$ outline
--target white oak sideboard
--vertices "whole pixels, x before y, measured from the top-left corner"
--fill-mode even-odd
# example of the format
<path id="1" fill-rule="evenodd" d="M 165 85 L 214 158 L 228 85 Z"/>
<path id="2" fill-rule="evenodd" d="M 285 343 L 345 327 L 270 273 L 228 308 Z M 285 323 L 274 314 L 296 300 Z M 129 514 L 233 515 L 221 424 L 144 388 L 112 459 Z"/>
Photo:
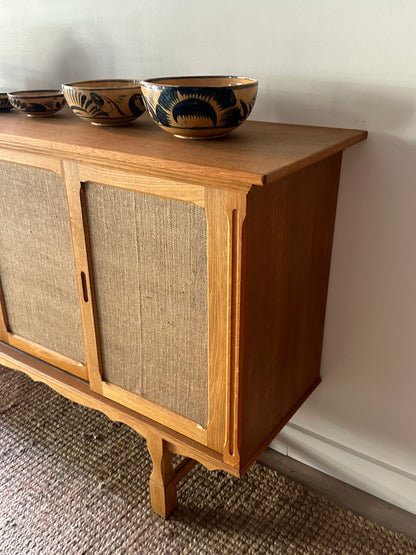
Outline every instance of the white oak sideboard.
<path id="1" fill-rule="evenodd" d="M 320 363 L 328 280 L 342 150 L 367 138 L 365 131 L 250 122 L 220 140 L 184 141 L 162 132 L 145 116 L 129 127 L 95 128 L 64 112 L 52 118 L 33 120 L 14 113 L 0 115 L 0 362 L 45 383 L 73 401 L 100 410 L 112 419 L 124 422 L 146 438 L 153 463 L 149 486 L 153 509 L 165 518 L 176 507 L 176 485 L 197 461 L 211 469 L 223 469 L 238 477 L 245 473 L 320 381 Z M 177 467 L 172 466 L 172 453 L 185 457 Z"/>

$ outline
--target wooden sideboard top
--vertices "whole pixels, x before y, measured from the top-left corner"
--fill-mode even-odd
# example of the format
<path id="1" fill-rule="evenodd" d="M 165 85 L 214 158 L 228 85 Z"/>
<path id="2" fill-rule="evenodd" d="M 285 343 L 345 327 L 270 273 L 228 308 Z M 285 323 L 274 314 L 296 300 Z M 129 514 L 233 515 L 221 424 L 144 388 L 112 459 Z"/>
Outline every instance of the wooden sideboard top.
<path id="1" fill-rule="evenodd" d="M 198 181 L 213 180 L 219 184 L 230 182 L 236 185 L 263 185 L 327 157 L 365 139 L 367 131 L 248 121 L 224 138 L 212 140 L 185 140 L 176 138 L 160 129 L 145 114 L 128 127 L 97 127 L 84 122 L 66 110 L 51 118 L 35 119 L 12 112 L 0 115 L 0 147 L 72 160 L 174 178 L 191 178 Z"/>

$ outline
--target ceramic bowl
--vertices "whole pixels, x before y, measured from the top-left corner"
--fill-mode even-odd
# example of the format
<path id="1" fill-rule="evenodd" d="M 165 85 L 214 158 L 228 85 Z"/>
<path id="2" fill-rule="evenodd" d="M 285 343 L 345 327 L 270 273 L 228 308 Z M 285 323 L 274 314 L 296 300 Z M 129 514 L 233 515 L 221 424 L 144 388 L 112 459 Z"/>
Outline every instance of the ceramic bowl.
<path id="1" fill-rule="evenodd" d="M 13 107 L 31 117 L 48 117 L 52 116 L 57 112 L 62 109 L 65 104 L 65 100 L 61 91 L 59 90 L 28 90 L 24 91 L 17 91 L 8 93 L 9 100 Z"/>
<path id="2" fill-rule="evenodd" d="M 7 93 L 0 93 L 0 112 L 8 112 L 13 107 L 10 103 Z"/>
<path id="3" fill-rule="evenodd" d="M 180 138 L 196 139 L 215 138 L 224 136 L 244 122 L 251 112 L 255 102 L 258 86 L 258 81 L 250 78 L 218 76 L 154 78 L 141 82 L 143 95 L 146 107 L 153 120 L 164 130 Z"/>
<path id="4" fill-rule="evenodd" d="M 107 126 L 117 126 L 129 124 L 145 112 L 141 91 L 140 82 L 136 80 L 122 79 L 115 79 L 111 80 L 97 80 L 66 83 L 61 86 L 68 104 L 75 115 L 94 125 Z"/>

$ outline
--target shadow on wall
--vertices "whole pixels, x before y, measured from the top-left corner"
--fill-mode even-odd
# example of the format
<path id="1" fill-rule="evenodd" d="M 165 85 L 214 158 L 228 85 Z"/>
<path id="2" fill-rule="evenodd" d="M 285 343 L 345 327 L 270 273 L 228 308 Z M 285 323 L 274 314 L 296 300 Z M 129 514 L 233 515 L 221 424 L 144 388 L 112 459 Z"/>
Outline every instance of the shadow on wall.
<path id="1" fill-rule="evenodd" d="M 288 78 L 280 88 L 276 85 L 259 94 L 257 110 L 253 118 L 304 124 L 368 129 L 368 140 L 344 152 L 331 267 L 322 362 L 323 382 L 292 420 L 295 424 L 347 443 L 352 448 L 370 455 L 407 472 L 414 471 L 416 406 L 414 402 L 416 387 L 416 344 L 414 340 L 416 295 L 416 260 L 413 255 L 416 232 L 416 188 L 415 91 L 409 88 L 343 83 L 298 83 Z"/>
<path id="2" fill-rule="evenodd" d="M 89 42 L 81 41 L 73 30 L 62 29 L 55 29 L 47 25 L 44 29 L 37 27 L 26 32 L 24 42 L 19 50 L 21 58 L 17 56 L 9 66 L 1 69 L 10 90 L 59 88 L 63 82 L 90 79 L 106 78 L 115 75 L 116 67 L 116 61 L 111 55 L 112 49 L 108 42 L 105 30 L 95 28 Z M 91 44 L 94 36 L 99 36 L 99 43 Z M 101 47 L 105 44 L 105 50 Z"/>
<path id="3" fill-rule="evenodd" d="M 416 204 L 415 167 L 416 144 L 393 135 L 370 131 L 368 141 L 345 152 L 341 180 L 332 259 L 325 329 L 322 369 L 323 382 L 294 420 L 297 424 L 314 429 L 343 430 L 342 435 L 351 439 L 351 446 L 409 472 L 414 465 L 414 453 L 416 410 L 414 399 L 416 388 L 416 344 L 414 340 L 416 295 L 416 261 L 413 255 L 416 232 L 415 208 Z"/>
<path id="4" fill-rule="evenodd" d="M 291 78 L 280 86 L 277 82 L 264 91 L 260 79 L 259 98 L 253 118 L 291 123 L 368 129 L 368 140 L 346 150 L 343 159 L 329 286 L 322 360 L 322 382 L 277 438 L 293 457 L 303 460 L 414 512 L 416 453 L 416 405 L 414 401 L 416 386 L 416 343 L 414 339 L 416 324 L 416 259 L 414 255 L 416 231 L 416 145 L 415 90 L 384 85 L 335 83 L 297 83 Z"/>
<path id="5" fill-rule="evenodd" d="M 97 73 L 97 67 L 94 58 L 94 52 L 81 44 L 72 36 L 65 40 L 57 51 L 54 61 L 53 74 L 57 82 L 60 86 L 62 83 L 93 78 Z"/>

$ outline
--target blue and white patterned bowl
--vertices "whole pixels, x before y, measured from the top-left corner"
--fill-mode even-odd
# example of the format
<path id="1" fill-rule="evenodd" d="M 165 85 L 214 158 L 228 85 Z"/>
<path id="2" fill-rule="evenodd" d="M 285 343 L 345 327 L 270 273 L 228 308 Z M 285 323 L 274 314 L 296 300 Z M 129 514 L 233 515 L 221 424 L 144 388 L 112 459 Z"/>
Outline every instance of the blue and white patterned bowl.
<path id="1" fill-rule="evenodd" d="M 65 104 L 65 100 L 61 91 L 59 90 L 28 90 L 24 91 L 17 91 L 8 93 L 9 100 L 13 107 L 31 117 L 50 117 L 63 108 Z"/>
<path id="2" fill-rule="evenodd" d="M 145 112 L 139 80 L 114 79 L 112 80 L 95 80 L 66 83 L 61 86 L 67 102 L 74 114 L 93 125 L 106 126 L 117 126 L 129 124 Z"/>
<path id="3" fill-rule="evenodd" d="M 7 93 L 0 93 L 0 112 L 9 112 L 13 107 L 10 103 Z"/>
<path id="4" fill-rule="evenodd" d="M 221 137 L 233 130 L 246 120 L 253 108 L 258 90 L 258 81 L 252 78 L 217 76 L 153 78 L 141 82 L 144 101 L 147 109 L 153 120 L 164 130 L 180 138 L 200 139 Z"/>

